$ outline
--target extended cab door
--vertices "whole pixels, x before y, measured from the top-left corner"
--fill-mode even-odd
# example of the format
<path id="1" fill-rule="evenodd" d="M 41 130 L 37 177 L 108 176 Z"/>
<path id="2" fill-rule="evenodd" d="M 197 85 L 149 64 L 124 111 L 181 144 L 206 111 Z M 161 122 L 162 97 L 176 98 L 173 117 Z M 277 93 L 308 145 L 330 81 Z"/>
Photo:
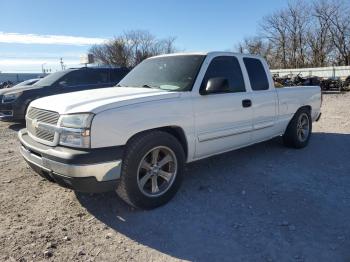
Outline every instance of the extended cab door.
<path id="1" fill-rule="evenodd" d="M 228 56 L 216 56 L 210 62 L 201 84 L 199 96 L 195 96 L 194 103 L 195 124 L 196 132 L 196 150 L 195 157 L 198 158 L 226 151 L 246 145 L 251 142 L 252 120 L 252 113 L 250 93 L 247 93 L 241 68 L 239 61 L 236 57 L 227 55 Z M 227 79 L 227 89 L 225 92 L 211 93 L 206 93 L 207 82 L 211 79 Z"/>
<path id="2" fill-rule="evenodd" d="M 271 79 L 269 80 L 268 73 L 269 75 L 268 67 L 266 63 L 263 64 L 261 59 L 256 58 L 252 57 L 244 57 L 243 60 L 249 79 L 252 92 L 252 96 L 251 97 L 252 101 L 253 115 L 253 123 L 252 142 L 254 143 L 269 139 L 276 136 L 276 128 L 275 128 L 277 113 L 277 93 Z"/>

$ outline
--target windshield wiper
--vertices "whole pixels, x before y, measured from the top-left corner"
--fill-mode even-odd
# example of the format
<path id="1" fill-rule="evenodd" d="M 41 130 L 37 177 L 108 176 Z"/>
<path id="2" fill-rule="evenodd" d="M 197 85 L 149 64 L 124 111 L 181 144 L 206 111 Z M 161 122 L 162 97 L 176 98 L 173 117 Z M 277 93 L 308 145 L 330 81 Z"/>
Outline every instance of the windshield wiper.
<path id="1" fill-rule="evenodd" d="M 143 85 L 138 87 L 149 88 L 154 88 L 158 89 L 161 88 L 157 86 L 153 86 L 146 84 Z M 129 87 L 129 86 L 117 84 L 117 85 L 114 86 L 116 87 Z M 135 87 L 137 87 L 136 85 Z"/>
<path id="2" fill-rule="evenodd" d="M 149 84 L 145 84 L 140 87 L 149 88 L 160 88 L 156 86 L 147 85 Z"/>

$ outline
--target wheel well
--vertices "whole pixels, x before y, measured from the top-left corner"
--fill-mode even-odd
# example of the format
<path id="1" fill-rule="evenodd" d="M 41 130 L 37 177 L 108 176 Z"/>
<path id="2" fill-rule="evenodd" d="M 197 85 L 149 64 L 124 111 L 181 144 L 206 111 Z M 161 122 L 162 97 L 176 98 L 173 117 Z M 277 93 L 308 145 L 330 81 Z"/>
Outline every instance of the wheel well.
<path id="1" fill-rule="evenodd" d="M 182 128 L 177 126 L 164 126 L 166 127 L 162 127 L 146 130 L 142 131 L 133 135 L 132 137 L 128 139 L 128 143 L 134 136 L 139 135 L 145 132 L 156 130 L 160 130 L 168 133 L 175 137 L 179 142 L 183 148 L 186 157 L 187 159 L 188 153 L 188 146 L 186 137 L 184 132 Z"/>
<path id="2" fill-rule="evenodd" d="M 24 115 L 25 117 L 27 113 L 27 112 L 30 102 L 27 102 L 25 106 Z"/>
<path id="3" fill-rule="evenodd" d="M 311 113 L 311 106 L 307 105 L 305 106 L 303 106 L 298 109 L 299 110 L 304 108 L 310 111 L 310 115 Z"/>
<path id="4" fill-rule="evenodd" d="M 301 109 L 307 109 L 310 113 L 311 115 L 312 107 L 309 105 L 305 105 L 303 106 L 297 109 L 299 110 L 295 111 L 297 112 Z"/>

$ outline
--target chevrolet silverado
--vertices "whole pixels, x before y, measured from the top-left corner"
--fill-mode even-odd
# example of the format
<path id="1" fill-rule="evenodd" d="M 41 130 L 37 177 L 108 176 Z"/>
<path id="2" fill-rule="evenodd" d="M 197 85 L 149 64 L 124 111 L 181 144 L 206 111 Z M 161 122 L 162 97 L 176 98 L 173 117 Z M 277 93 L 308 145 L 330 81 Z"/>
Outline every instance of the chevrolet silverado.
<path id="1" fill-rule="evenodd" d="M 20 130 L 21 153 L 30 166 L 42 176 L 65 187 L 84 192 L 98 192 L 115 190 L 121 198 L 134 207 L 148 209 L 158 207 L 171 199 L 178 189 L 183 178 L 185 163 L 194 161 L 261 142 L 281 135 L 286 146 L 297 148 L 303 148 L 308 144 L 312 129 L 312 122 L 320 118 L 321 96 L 320 87 L 314 86 L 275 88 L 266 61 L 258 56 L 225 52 L 174 54 L 157 56 L 145 60 L 137 66 L 114 87 L 51 96 L 32 101 L 26 113 L 26 129 Z"/>

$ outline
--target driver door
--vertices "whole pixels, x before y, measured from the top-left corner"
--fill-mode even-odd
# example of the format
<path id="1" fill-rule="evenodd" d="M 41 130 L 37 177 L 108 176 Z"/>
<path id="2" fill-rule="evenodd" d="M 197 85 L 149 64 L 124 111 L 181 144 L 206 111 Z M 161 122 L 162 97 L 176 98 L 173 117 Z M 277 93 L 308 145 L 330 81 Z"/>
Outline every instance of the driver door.
<path id="1" fill-rule="evenodd" d="M 200 95 L 195 97 L 194 103 L 196 135 L 196 148 L 195 157 L 200 158 L 211 155 L 231 150 L 251 143 L 252 121 L 253 114 L 251 104 L 251 92 L 246 92 L 244 80 L 239 61 L 235 56 L 219 56 L 212 59 L 209 65 L 201 85 L 200 91 Z M 229 86 L 229 90 L 224 93 L 214 93 L 206 94 L 205 91 L 208 80 L 213 78 L 223 78 L 228 80 Z"/>

